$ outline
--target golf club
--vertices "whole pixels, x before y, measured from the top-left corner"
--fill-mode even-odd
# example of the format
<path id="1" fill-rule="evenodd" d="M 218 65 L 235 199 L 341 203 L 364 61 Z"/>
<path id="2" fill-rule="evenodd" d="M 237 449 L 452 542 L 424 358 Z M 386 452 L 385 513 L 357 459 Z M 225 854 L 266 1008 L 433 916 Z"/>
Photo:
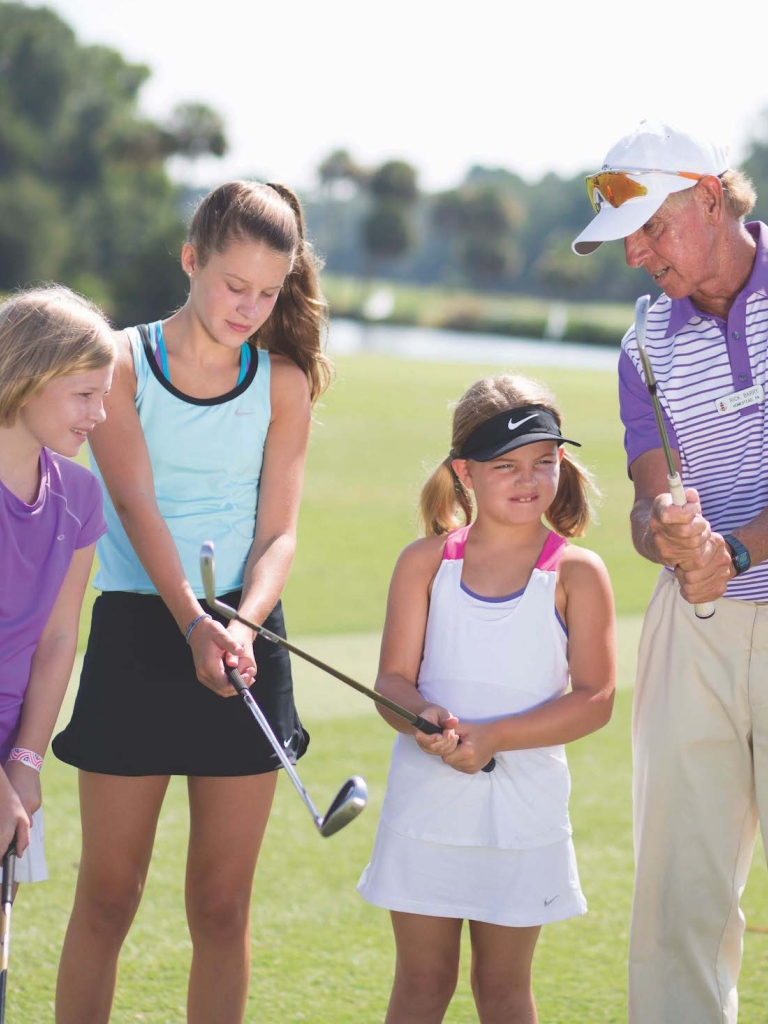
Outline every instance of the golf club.
<path id="1" fill-rule="evenodd" d="M 325 837 L 333 835 L 359 815 L 366 805 L 367 799 L 367 784 L 361 776 L 352 776 L 344 784 L 338 792 L 324 816 L 320 815 L 300 780 L 282 745 L 274 733 L 266 717 L 255 700 L 238 670 L 226 665 L 225 670 L 231 684 L 242 698 L 266 736 L 310 813 L 320 834 Z"/>
<path id="2" fill-rule="evenodd" d="M 234 609 L 217 599 L 215 589 L 215 573 L 214 544 L 207 540 L 201 547 L 200 564 L 203 586 L 207 603 L 227 618 L 236 620 L 252 629 L 267 640 L 284 648 L 336 678 L 386 708 L 426 734 L 436 734 L 442 732 L 440 727 L 419 716 L 302 650 L 271 631 L 244 618 Z M 495 758 L 491 759 L 481 770 L 490 773 L 495 767 Z"/>
<path id="3" fill-rule="evenodd" d="M 4 1023 L 9 953 L 11 912 L 14 893 L 14 880 L 16 855 L 15 840 L 13 838 L 2 860 L 2 933 L 0 937 L 0 943 L 2 950 L 0 965 L 0 1024 Z"/>
<path id="4" fill-rule="evenodd" d="M 645 349 L 645 338 L 648 312 L 650 305 L 650 294 L 639 297 L 635 306 L 635 326 L 637 346 L 645 374 L 647 388 L 652 400 L 654 411 L 667 465 L 669 486 L 674 504 L 680 508 L 687 503 L 684 485 L 674 463 L 663 420 L 660 402 L 658 397 L 656 381 L 650 361 Z M 711 618 L 715 612 L 714 604 L 710 602 L 703 604 L 695 604 L 694 610 L 697 617 L 703 619 Z"/>

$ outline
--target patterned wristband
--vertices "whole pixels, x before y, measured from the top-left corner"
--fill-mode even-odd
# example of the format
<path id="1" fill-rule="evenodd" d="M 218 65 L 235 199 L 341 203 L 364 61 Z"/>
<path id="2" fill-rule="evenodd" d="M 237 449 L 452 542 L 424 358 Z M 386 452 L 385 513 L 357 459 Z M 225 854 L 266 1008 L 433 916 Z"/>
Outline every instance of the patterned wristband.
<path id="1" fill-rule="evenodd" d="M 209 614 L 203 613 L 193 620 L 188 627 L 186 631 L 185 638 L 188 645 L 189 643 L 191 634 L 195 627 L 200 621 L 204 619 L 209 619 L 213 617 Z"/>
<path id="2" fill-rule="evenodd" d="M 28 749 L 25 748 L 13 747 L 8 758 L 8 762 L 18 761 L 37 772 L 40 773 L 43 765 L 43 757 Z"/>

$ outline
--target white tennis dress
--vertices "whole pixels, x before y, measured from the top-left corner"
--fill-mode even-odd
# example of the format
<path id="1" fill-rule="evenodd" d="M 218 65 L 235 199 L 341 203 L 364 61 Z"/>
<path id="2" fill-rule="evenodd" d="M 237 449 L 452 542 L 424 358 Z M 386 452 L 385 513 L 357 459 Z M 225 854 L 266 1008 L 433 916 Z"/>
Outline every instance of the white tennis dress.
<path id="1" fill-rule="evenodd" d="M 357 886 L 365 900 L 388 909 L 425 915 L 468 919 L 509 926 L 534 926 L 586 913 L 586 902 L 580 888 L 568 810 L 570 779 L 564 746 L 499 752 L 492 773 L 463 774 L 421 750 L 412 735 L 398 733 L 394 744 L 386 792 L 372 858 Z M 554 606 L 557 569 L 567 541 L 550 532 L 525 590 L 504 598 L 487 598 L 471 593 L 461 581 L 468 526 L 449 535 L 433 586 L 418 685 L 422 697 L 448 709 L 461 720 L 486 721 L 521 713 L 565 694 L 569 681 L 566 630 Z"/>

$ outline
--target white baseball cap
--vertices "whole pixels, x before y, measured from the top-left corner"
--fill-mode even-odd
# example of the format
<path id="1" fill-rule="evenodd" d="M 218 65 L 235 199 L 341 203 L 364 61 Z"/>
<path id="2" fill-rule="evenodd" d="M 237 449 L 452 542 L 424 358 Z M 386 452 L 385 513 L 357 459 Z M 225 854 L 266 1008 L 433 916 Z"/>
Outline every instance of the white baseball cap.
<path id="1" fill-rule="evenodd" d="M 637 230 L 650 219 L 670 194 L 693 187 L 701 177 L 708 175 L 719 176 L 729 169 L 728 147 L 699 139 L 659 121 L 642 120 L 633 132 L 619 140 L 607 154 L 601 171 L 587 179 L 590 190 L 599 203 L 599 212 L 571 245 L 577 255 L 586 255 L 596 250 L 604 241 L 621 239 Z M 616 206 L 612 205 L 612 196 L 600 192 L 601 183 L 605 192 L 611 192 L 610 179 L 604 172 L 618 172 L 636 188 L 636 194 L 624 199 Z"/>

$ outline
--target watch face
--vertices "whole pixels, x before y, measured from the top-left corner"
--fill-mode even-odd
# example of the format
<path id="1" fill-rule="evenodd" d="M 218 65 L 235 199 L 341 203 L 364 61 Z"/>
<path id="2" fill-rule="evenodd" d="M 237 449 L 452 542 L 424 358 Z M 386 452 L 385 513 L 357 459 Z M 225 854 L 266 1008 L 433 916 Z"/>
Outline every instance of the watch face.
<path id="1" fill-rule="evenodd" d="M 730 535 L 724 537 L 731 550 L 732 562 L 736 571 L 737 575 L 742 573 L 751 567 L 751 560 L 748 549 L 736 538 Z"/>

